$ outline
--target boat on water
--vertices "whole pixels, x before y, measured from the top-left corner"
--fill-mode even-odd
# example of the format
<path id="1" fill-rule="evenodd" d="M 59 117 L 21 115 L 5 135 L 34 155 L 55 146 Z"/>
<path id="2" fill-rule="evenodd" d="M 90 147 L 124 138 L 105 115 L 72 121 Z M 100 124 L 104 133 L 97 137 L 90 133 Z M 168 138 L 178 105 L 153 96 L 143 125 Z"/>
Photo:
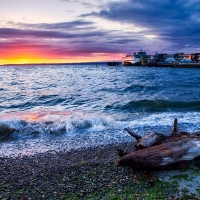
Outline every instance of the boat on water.
<path id="1" fill-rule="evenodd" d="M 122 57 L 122 65 L 125 66 L 152 66 L 157 67 L 155 66 L 162 67 L 168 67 L 195 68 L 200 68 L 200 53 L 185 54 L 183 53 L 170 54 L 162 53 L 158 54 L 156 51 L 156 54 L 152 56 L 148 55 L 147 55 L 145 51 L 140 50 L 137 54 L 133 52 L 132 56 L 130 53 L 124 57 Z"/>
<path id="2" fill-rule="evenodd" d="M 122 57 L 122 65 L 127 66 L 139 66 L 144 65 L 144 62 L 145 64 L 148 60 L 148 56 L 145 51 L 140 50 L 136 55 L 136 53 L 130 54 L 130 53 L 124 57 Z"/>

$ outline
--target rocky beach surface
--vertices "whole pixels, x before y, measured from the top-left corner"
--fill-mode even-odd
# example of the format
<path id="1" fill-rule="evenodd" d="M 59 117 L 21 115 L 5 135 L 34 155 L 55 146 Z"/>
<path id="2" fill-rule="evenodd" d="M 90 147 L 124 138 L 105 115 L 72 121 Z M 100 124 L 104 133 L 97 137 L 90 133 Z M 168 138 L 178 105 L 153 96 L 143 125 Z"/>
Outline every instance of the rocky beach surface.
<path id="1" fill-rule="evenodd" d="M 129 152 L 133 151 L 133 143 L 123 143 L 121 144 L 111 144 L 104 146 L 92 147 L 68 151 L 55 152 L 51 151 L 44 153 L 26 156 L 26 155 L 15 157 L 0 157 L 0 199 L 18 199 L 22 200 L 35 199 L 118 199 L 199 199 L 198 187 L 199 185 L 198 179 L 193 180 L 192 177 L 196 178 L 200 176 L 200 171 L 198 167 L 185 169 L 185 171 L 159 172 L 152 172 L 154 180 L 153 186 L 145 180 L 145 173 L 142 171 L 134 171 L 128 167 L 115 167 L 115 163 L 119 158 L 116 148 L 120 148 Z M 191 184 L 191 188 L 197 187 L 197 189 L 192 191 L 189 187 L 183 187 Z"/>

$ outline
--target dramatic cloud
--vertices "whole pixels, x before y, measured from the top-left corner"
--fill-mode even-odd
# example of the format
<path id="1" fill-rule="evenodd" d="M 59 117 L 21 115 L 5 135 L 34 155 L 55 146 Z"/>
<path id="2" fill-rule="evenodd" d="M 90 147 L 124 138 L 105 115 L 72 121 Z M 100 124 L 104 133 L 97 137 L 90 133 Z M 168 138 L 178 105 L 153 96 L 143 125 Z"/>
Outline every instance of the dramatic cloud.
<path id="1" fill-rule="evenodd" d="M 9 55 L 19 54 L 18 56 L 28 53 L 30 55 L 34 54 L 40 56 L 63 58 L 74 57 L 83 57 L 89 61 L 92 56 L 98 60 L 98 56 L 107 55 L 106 59 L 112 60 L 115 55 L 115 60 L 121 60 L 121 57 L 130 52 L 138 51 L 141 49 L 146 50 L 148 54 L 154 54 L 156 51 L 161 52 L 174 53 L 180 50 L 185 53 L 200 52 L 200 5 L 199 0 L 165 0 L 161 1 L 153 0 L 124 0 L 120 1 L 114 0 L 99 0 L 98 2 L 81 0 L 59 0 L 60 4 L 67 6 L 67 9 L 74 10 L 76 14 L 79 13 L 79 17 L 74 17 L 70 16 L 71 21 L 67 19 L 69 14 L 63 9 L 63 17 L 61 21 L 48 22 L 48 23 L 29 21 L 29 16 L 21 15 L 27 19 L 25 23 L 13 21 L 15 19 L 3 20 L 0 21 L 0 60 Z M 100 60 L 105 60 L 105 57 Z"/>
<path id="2" fill-rule="evenodd" d="M 68 30 L 77 30 L 84 29 L 89 26 L 93 28 L 94 28 L 94 23 L 89 21 L 77 20 L 69 22 L 55 23 L 50 24 L 46 23 L 32 24 L 20 23 L 16 23 L 11 21 L 7 22 L 7 25 L 13 27 L 18 27 L 26 29 L 30 29 L 51 30 L 55 30 L 62 29 L 70 31 Z"/>
<path id="3" fill-rule="evenodd" d="M 1 48 L 0 52 L 4 51 L 7 52 L 12 48 L 17 48 L 17 46 L 23 49 L 31 49 L 46 50 L 46 52 L 51 52 L 57 55 L 73 55 L 79 54 L 84 55 L 88 54 L 101 53 L 113 54 L 114 53 L 127 53 L 127 51 L 131 51 L 127 47 L 128 44 L 133 44 L 139 41 L 138 39 L 142 35 L 138 32 L 134 34 L 138 37 L 137 39 L 132 37 L 133 33 L 127 33 L 121 34 L 121 30 L 107 30 L 102 28 L 98 28 L 94 22 L 81 20 L 74 20 L 76 21 L 49 24 L 47 23 L 33 24 L 21 23 L 17 23 L 10 21 L 6 24 L 11 28 L 0 28 L 0 42 Z M 117 59 L 121 60 L 121 56 Z"/>
<path id="4" fill-rule="evenodd" d="M 116 22 L 131 24 L 135 26 L 146 28 L 149 30 L 149 34 L 153 35 L 158 35 L 158 37 L 163 39 L 163 41 L 172 43 L 176 48 L 178 47 L 183 48 L 186 44 L 192 47 L 199 47 L 200 21 L 200 5 L 199 0 L 193 1 L 188 0 L 184 1 L 178 0 L 165 0 L 161 1 L 153 0 L 128 0 L 124 2 L 112 2 L 107 5 L 107 9 L 103 9 L 98 12 L 93 12 L 86 14 L 81 15 L 81 17 L 98 17 L 106 19 L 112 21 L 118 21 Z"/>
<path id="5" fill-rule="evenodd" d="M 51 31 L 46 31 L 28 30 L 24 30 L 8 28 L 0 28 L 0 38 L 4 38 L 8 39 L 9 38 L 28 38 L 33 37 L 37 38 L 50 39 L 61 39 L 83 37 L 85 38 L 90 37 L 100 37 L 104 35 L 104 33 L 102 32 L 96 32 L 80 33 L 72 34 L 63 32 Z"/>
<path id="6" fill-rule="evenodd" d="M 120 36 L 120 31 L 114 30 L 116 31 L 99 30 L 92 22 L 80 21 L 76 21 L 51 24 L 30 24 L 9 22 L 6 24 L 13 28 L 0 28 L 0 58 L 11 57 L 20 57 L 20 55 L 28 55 L 34 54 L 39 56 L 36 57 L 52 57 L 59 58 L 80 57 L 96 57 L 104 55 L 107 55 L 106 60 L 112 54 L 117 54 L 121 53 L 121 49 L 124 49 L 124 45 L 136 42 L 137 40 L 130 37 L 126 34 Z M 117 56 L 117 59 L 120 61 L 122 54 Z M 117 44 L 118 48 L 115 48 Z"/>

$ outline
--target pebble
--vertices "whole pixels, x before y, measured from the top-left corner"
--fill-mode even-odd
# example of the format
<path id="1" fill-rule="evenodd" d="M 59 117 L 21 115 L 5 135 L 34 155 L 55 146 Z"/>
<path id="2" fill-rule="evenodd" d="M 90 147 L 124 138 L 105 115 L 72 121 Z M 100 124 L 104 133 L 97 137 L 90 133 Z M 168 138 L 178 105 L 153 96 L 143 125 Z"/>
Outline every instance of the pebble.
<path id="1" fill-rule="evenodd" d="M 116 148 L 120 148 L 129 152 L 133 149 L 133 143 L 124 143 L 122 144 L 112 144 L 104 146 L 92 147 L 85 149 L 78 149 L 67 152 L 63 151 L 54 153 L 49 152 L 28 156 L 12 158 L 0 158 L 0 167 L 1 171 L 0 175 L 0 179 L 3 184 L 0 188 L 0 198 L 4 199 L 9 196 L 12 199 L 19 199 L 23 200 L 30 199 L 67 199 L 73 196 L 76 199 L 84 198 L 84 196 L 92 193 L 98 196 L 109 188 L 114 188 L 118 194 L 123 192 L 126 187 L 134 187 L 138 192 L 137 196 L 140 196 L 140 193 L 144 192 L 149 188 L 148 184 L 140 187 L 138 179 L 142 176 L 142 172 L 134 172 L 128 167 L 125 168 L 121 167 L 116 168 L 114 163 L 119 159 Z M 170 197 L 173 194 L 169 194 Z"/>

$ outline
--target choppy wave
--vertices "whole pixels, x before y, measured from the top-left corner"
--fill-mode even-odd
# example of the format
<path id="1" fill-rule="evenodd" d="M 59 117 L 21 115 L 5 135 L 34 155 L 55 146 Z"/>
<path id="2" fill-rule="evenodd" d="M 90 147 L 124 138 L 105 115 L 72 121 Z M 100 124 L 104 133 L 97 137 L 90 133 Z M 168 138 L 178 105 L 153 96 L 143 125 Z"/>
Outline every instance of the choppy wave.
<path id="1" fill-rule="evenodd" d="M 143 85 L 141 84 L 132 84 L 130 85 L 123 90 L 125 92 L 137 92 L 145 89 L 146 90 L 150 90 L 155 89 L 155 87 Z"/>
<path id="2" fill-rule="evenodd" d="M 158 113 L 143 115 L 139 115 L 133 116 L 126 120 L 120 119 L 116 116 L 115 117 L 95 115 L 80 113 L 74 113 L 70 115 L 56 114 L 48 116 L 40 113 L 40 118 L 32 118 L 31 120 L 35 119 L 35 121 L 30 121 L 30 117 L 25 120 L 14 119 L 4 120 L 0 120 L 0 155 L 11 156 L 9 155 L 30 154 L 39 153 L 39 152 L 67 150 L 91 146 L 96 146 L 104 144 L 136 141 L 124 131 L 124 128 L 128 127 L 142 136 L 149 132 L 154 131 L 167 135 L 171 134 L 174 118 L 178 118 L 179 126 L 179 130 L 186 131 L 192 133 L 200 131 L 199 121 L 200 117 L 200 112 L 182 112 L 178 113 L 174 112 L 169 112 L 167 113 Z"/>
<path id="3" fill-rule="evenodd" d="M 136 131 L 143 135 L 150 131 L 155 131 L 162 132 L 168 134 L 171 130 L 174 118 L 178 118 L 180 121 L 180 125 L 185 131 L 192 132 L 198 131 L 199 127 L 200 112 L 164 112 L 151 114 L 147 114 L 141 115 L 139 114 L 133 115 L 128 118 L 126 118 L 115 116 L 112 117 L 108 115 L 96 115 L 88 113 L 82 113 L 80 112 L 76 113 L 54 112 L 46 112 L 40 113 L 34 112 L 36 113 L 18 113 L 18 119 L 10 117 L 9 119 L 0 120 L 0 141 L 24 139 L 24 138 L 47 137 L 52 135 L 56 136 L 65 135 L 80 135 L 86 133 L 84 132 L 95 134 L 95 132 L 104 132 L 112 130 L 114 135 L 118 131 L 122 132 L 126 127 L 132 127 Z"/>
<path id="4" fill-rule="evenodd" d="M 162 132 L 164 134 L 170 134 L 174 118 L 178 118 L 180 130 L 191 132 L 199 131 L 200 127 L 200 84 L 199 80 L 200 74 L 200 69 L 145 68 L 141 67 L 110 67 L 98 64 L 98 67 L 90 65 L 58 66 L 39 66 L 7 67 L 5 66 L 0 68 L 0 89 L 1 93 L 0 100 L 0 156 L 4 154 L 21 153 L 30 153 L 43 152 L 49 150 L 69 149 L 109 143 L 129 141 L 131 139 L 124 130 L 125 127 L 130 127 L 133 131 L 143 135 L 150 131 Z"/>
<path id="5" fill-rule="evenodd" d="M 100 131 L 108 129 L 113 128 L 113 121 L 110 117 L 100 116 L 87 115 L 79 112 L 74 114 L 65 112 L 37 112 L 29 113 L 23 112 L 17 114 L 19 119 L 14 119 L 11 115 L 9 120 L 4 119 L 0 121 L 0 140 L 13 139 L 27 138 L 39 136 L 43 135 L 44 136 L 52 135 L 67 134 L 74 134 L 79 133 L 86 131 Z M 9 117 L 6 115 L 4 115 L 4 118 Z"/>
<path id="6" fill-rule="evenodd" d="M 107 104 L 106 109 L 120 110 L 130 112 L 162 112 L 175 111 L 179 112 L 188 111 L 200 111 L 200 101 L 190 102 L 182 102 L 174 101 L 176 102 L 164 100 L 140 100 L 138 101 L 130 101 L 124 104 L 110 105 L 108 105 Z"/>
<path id="7" fill-rule="evenodd" d="M 124 128 L 128 127 L 142 136 L 149 132 L 154 131 L 167 135 L 171 134 L 174 118 L 178 118 L 179 130 L 186 131 L 192 133 L 200 131 L 199 121 L 200 117 L 200 112 L 182 112 L 178 113 L 174 112 L 169 112 L 167 113 L 158 113 L 134 116 L 128 120 L 120 120 L 116 118 L 112 118 L 109 116 L 105 116 L 85 114 L 78 113 L 74 115 L 60 116 L 61 115 L 50 117 L 44 116 L 40 120 L 32 121 L 18 120 L 14 119 L 6 120 L 0 122 L 0 155 L 11 156 L 9 155 L 30 154 L 39 153 L 39 152 L 67 150 L 91 146 L 96 146 L 104 144 L 136 141 L 124 131 Z M 55 119 L 53 120 L 45 121 L 44 118 Z"/>

